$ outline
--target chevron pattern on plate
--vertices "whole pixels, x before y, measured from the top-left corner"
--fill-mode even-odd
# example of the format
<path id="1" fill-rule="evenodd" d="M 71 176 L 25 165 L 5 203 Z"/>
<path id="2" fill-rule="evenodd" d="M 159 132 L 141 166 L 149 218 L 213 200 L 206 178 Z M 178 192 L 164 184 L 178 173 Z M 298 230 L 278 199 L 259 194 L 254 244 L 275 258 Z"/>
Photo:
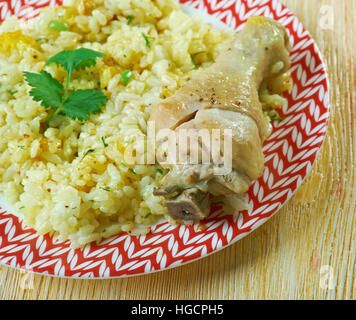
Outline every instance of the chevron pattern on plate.
<path id="1" fill-rule="evenodd" d="M 324 140 L 329 118 L 329 89 L 326 69 L 323 63 L 318 49 L 310 35 L 299 21 L 292 13 L 276 0 L 180 0 L 180 2 L 214 17 L 236 30 L 240 30 L 247 18 L 253 15 L 264 15 L 279 21 L 287 29 L 292 45 L 292 72 L 293 86 L 291 92 L 286 95 L 288 102 L 280 111 L 284 121 L 274 123 L 273 133 L 264 144 L 265 168 L 263 176 L 252 185 L 248 193 L 250 210 L 222 217 L 220 207 L 213 207 L 211 216 L 203 222 L 204 230 L 199 225 L 187 226 L 174 226 L 164 223 L 152 227 L 149 235 L 137 237 L 126 234 L 122 234 L 106 240 L 99 244 L 91 244 L 82 249 L 71 249 L 68 242 L 61 242 L 47 236 L 38 236 L 34 230 L 28 228 L 12 214 L 0 208 L 0 263 L 39 273 L 63 277 L 86 278 L 106 278 L 142 274 L 174 267 L 208 255 L 237 241 L 251 232 L 271 217 L 294 193 L 310 171 Z M 23 19 L 29 19 L 37 15 L 42 7 L 60 5 L 61 1 L 0 0 L 0 21 L 14 14 Z"/>

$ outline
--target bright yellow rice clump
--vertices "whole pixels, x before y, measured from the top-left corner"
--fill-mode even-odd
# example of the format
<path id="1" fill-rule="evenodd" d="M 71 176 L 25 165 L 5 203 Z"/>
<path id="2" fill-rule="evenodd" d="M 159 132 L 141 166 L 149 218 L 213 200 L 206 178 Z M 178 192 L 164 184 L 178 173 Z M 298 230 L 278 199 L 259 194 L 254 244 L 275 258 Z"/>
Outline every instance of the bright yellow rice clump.
<path id="1" fill-rule="evenodd" d="M 152 191 L 157 185 L 162 174 L 156 165 L 127 165 L 124 160 L 125 149 L 140 134 L 146 135 L 146 128 L 152 106 L 171 95 L 189 79 L 196 70 L 196 65 L 203 68 L 214 62 L 225 41 L 231 39 L 233 33 L 216 31 L 210 26 L 185 14 L 174 0 L 73 0 L 65 2 L 63 7 L 44 9 L 39 17 L 29 22 L 20 22 L 13 16 L 0 25 L 0 191 L 3 197 L 1 201 L 12 205 L 13 210 L 23 217 L 25 224 L 34 228 L 41 234 L 53 234 L 64 240 L 70 239 L 74 248 L 123 232 L 149 232 L 148 226 L 165 217 L 166 212 L 162 204 L 162 198 L 153 196 Z M 110 98 L 102 113 L 91 117 L 90 121 L 81 122 L 60 116 L 48 126 L 46 121 L 49 113 L 29 95 L 30 87 L 24 82 L 23 71 L 38 72 L 45 70 L 62 83 L 66 75 L 63 69 L 55 65 L 45 66 L 46 60 L 61 51 L 77 49 L 83 47 L 106 53 L 104 59 L 99 59 L 96 66 L 86 70 L 74 72 L 70 89 L 100 89 Z M 68 25 L 68 30 L 58 32 L 48 27 L 52 20 L 58 20 Z M 121 74 L 128 70 L 133 71 L 132 81 L 126 85 L 121 82 Z"/>

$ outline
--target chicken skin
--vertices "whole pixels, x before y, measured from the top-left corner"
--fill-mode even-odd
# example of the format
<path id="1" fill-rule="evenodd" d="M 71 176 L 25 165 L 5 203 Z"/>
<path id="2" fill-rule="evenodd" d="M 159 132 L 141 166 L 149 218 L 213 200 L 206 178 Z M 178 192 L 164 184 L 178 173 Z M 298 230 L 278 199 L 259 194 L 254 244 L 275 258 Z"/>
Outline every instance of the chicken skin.
<path id="1" fill-rule="evenodd" d="M 223 50 L 213 65 L 197 72 L 188 83 L 178 90 L 175 94 L 153 108 L 150 121 L 154 121 L 156 133 L 167 128 L 177 133 L 184 128 L 193 135 L 205 130 L 211 134 L 220 130 L 219 141 L 225 141 L 224 131 L 229 130 L 231 137 L 231 171 L 221 174 L 216 173 L 221 164 L 205 163 L 200 156 L 197 163 L 165 163 L 163 153 L 167 150 L 162 147 L 165 141 L 158 139 L 156 145 L 157 161 L 170 172 L 163 178 L 161 188 L 156 190 L 154 194 L 166 196 L 165 202 L 168 212 L 174 219 L 182 221 L 202 220 L 209 214 L 209 195 L 230 197 L 246 192 L 254 181 L 264 173 L 264 157 L 261 146 L 270 134 L 270 125 L 265 116 L 259 98 L 259 88 L 264 80 L 276 78 L 290 69 L 290 45 L 286 30 L 276 21 L 263 17 L 251 17 L 245 26 Z M 212 156 L 212 148 L 200 138 L 199 143 L 200 155 L 205 150 Z M 218 154 L 222 157 L 227 153 L 221 142 Z M 188 147 L 187 152 L 189 160 L 194 150 Z M 209 143 L 214 143 L 212 138 Z"/>

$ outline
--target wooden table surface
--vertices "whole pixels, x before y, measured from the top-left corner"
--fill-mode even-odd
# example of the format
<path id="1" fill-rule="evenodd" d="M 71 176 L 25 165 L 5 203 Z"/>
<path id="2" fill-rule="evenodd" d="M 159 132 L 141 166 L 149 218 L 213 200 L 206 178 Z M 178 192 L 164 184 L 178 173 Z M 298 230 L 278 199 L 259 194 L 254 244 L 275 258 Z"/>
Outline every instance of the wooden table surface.
<path id="1" fill-rule="evenodd" d="M 356 299 L 356 184 L 355 165 L 356 141 L 355 137 L 356 75 L 356 0 L 284 0 L 283 3 L 296 14 L 310 32 L 318 44 L 328 67 L 331 87 L 331 120 L 326 140 L 313 170 L 297 193 L 279 213 L 254 232 L 237 243 L 211 256 L 184 266 L 150 275 L 122 279 L 106 280 L 82 280 L 62 279 L 36 275 L 31 275 L 33 282 L 32 288 L 23 290 L 21 284 L 28 275 L 4 266 L 0 266 L 0 299 Z"/>

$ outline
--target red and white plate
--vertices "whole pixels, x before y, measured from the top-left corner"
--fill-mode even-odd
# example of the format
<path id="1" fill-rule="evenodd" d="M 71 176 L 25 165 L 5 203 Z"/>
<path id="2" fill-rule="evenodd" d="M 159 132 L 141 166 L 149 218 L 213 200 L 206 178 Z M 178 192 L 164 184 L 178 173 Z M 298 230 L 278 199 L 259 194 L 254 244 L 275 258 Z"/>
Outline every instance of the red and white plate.
<path id="1" fill-rule="evenodd" d="M 68 242 L 58 242 L 48 236 L 38 236 L 35 231 L 25 226 L 15 215 L 5 210 L 6 203 L 0 203 L 0 263 L 33 272 L 61 277 L 84 278 L 105 278 L 129 276 L 148 273 L 178 266 L 206 256 L 239 240 L 271 218 L 294 193 L 309 173 L 325 138 L 329 116 L 329 88 L 326 69 L 318 49 L 311 36 L 295 16 L 279 2 L 274 0 L 179 0 L 189 12 L 194 12 L 200 15 L 206 20 L 219 26 L 223 25 L 236 30 L 240 29 L 249 16 L 256 15 L 264 15 L 279 21 L 288 31 L 292 47 L 292 90 L 286 94 L 289 103 L 279 111 L 287 119 L 275 123 L 273 133 L 264 144 L 265 162 L 265 172 L 259 180 L 254 182 L 248 193 L 251 209 L 236 216 L 218 216 L 219 208 L 212 208 L 214 214 L 204 222 L 206 230 L 202 231 L 196 226 L 175 226 L 165 223 L 152 227 L 152 231 L 149 235 L 137 237 L 125 233 L 103 241 L 100 245 L 92 244 L 82 249 L 71 249 Z M 12 14 L 22 17 L 36 16 L 41 7 L 59 5 L 61 1 L 0 0 L 0 22 Z"/>

